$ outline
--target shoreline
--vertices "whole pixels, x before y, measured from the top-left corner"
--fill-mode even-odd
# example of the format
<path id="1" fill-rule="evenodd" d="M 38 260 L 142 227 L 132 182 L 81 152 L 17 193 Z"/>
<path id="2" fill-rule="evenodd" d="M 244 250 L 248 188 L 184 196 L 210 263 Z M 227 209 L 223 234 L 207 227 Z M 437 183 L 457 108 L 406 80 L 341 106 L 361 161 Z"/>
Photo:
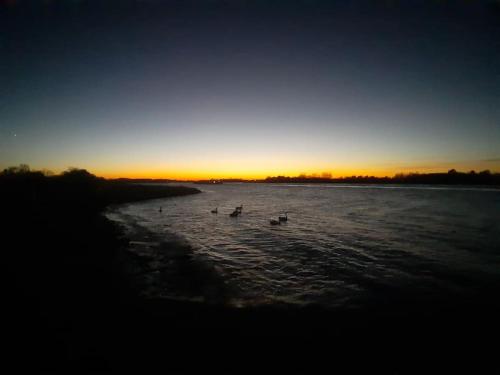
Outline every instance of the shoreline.
<path id="1" fill-rule="evenodd" d="M 124 244 L 117 257 L 117 261 L 125 274 L 131 281 L 132 289 L 137 296 L 150 299 L 157 298 L 179 301 L 196 302 L 225 306 L 229 305 L 229 288 L 222 278 L 211 265 L 198 258 L 189 244 L 174 234 L 166 231 L 163 235 L 153 233 L 137 223 L 134 218 L 119 212 L 119 206 L 114 206 L 105 211 L 103 215 L 120 228 L 120 240 Z"/>

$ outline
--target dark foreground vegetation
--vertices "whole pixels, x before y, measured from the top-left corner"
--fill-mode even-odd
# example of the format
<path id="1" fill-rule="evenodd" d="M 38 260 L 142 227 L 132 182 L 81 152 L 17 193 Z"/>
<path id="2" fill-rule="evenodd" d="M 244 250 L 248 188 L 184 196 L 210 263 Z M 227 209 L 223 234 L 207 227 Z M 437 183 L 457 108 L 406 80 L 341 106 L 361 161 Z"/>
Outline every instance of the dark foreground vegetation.
<path id="1" fill-rule="evenodd" d="M 278 176 L 274 177 L 267 177 L 263 182 L 276 183 L 359 183 L 370 184 L 374 183 L 381 184 L 432 184 L 455 185 L 477 185 L 500 186 L 500 173 L 491 173 L 488 169 L 480 172 L 471 171 L 467 173 L 461 172 L 452 169 L 445 173 L 421 173 L 397 174 L 393 177 L 357 176 L 352 176 L 336 178 L 327 177 L 309 176 L 302 175 L 295 177 Z"/>
<path id="2" fill-rule="evenodd" d="M 2 251 L 6 290 L 3 297 L 5 356 L 18 372 L 24 369 L 54 371 L 69 373 L 134 370 L 138 373 L 160 367 L 163 373 L 205 372 L 210 373 L 284 373 L 292 370 L 310 373 L 354 372 L 360 368 L 387 373 L 448 372 L 452 369 L 468 369 L 481 374 L 492 366 L 498 366 L 496 338 L 500 332 L 498 320 L 498 289 L 496 284 L 462 300 L 446 296 L 437 296 L 423 301 L 410 291 L 380 293 L 387 298 L 375 300 L 369 309 L 329 311 L 313 306 L 295 309 L 285 305 L 237 309 L 218 304 L 209 304 L 140 298 L 135 293 L 121 267 L 126 241 L 117 227 L 101 215 L 103 208 L 110 204 L 135 200 L 196 193 L 197 189 L 138 185 L 106 181 L 81 170 L 73 170 L 58 176 L 48 176 L 22 168 L 0 174 L 0 197 L 2 205 Z M 189 274 L 187 278 L 203 283 L 196 274 Z"/>

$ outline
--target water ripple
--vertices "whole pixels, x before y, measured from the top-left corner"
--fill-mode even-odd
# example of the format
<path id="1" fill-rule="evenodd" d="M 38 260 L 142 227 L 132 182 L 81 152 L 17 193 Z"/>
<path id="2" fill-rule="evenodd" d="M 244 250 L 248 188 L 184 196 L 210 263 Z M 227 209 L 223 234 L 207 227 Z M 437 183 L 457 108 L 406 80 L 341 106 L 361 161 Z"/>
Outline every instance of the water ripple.
<path id="1" fill-rule="evenodd" d="M 129 204 L 120 208 L 122 213 L 148 229 L 169 239 L 175 234 L 191 244 L 198 256 L 215 265 L 238 293 L 234 298 L 244 302 L 285 301 L 289 303 L 317 303 L 334 306 L 364 296 L 373 296 L 381 286 L 394 287 L 411 284 L 423 288 L 435 288 L 436 284 L 457 288 L 466 273 L 470 282 L 480 284 L 484 278 L 499 280 L 500 228 L 500 191 L 492 189 L 488 190 L 432 187 L 425 189 L 413 187 L 245 184 L 225 184 L 210 187 L 204 194 Z M 288 211 L 289 221 L 278 226 L 269 226 L 269 219 Z M 243 214 L 236 218 L 229 217 L 229 212 L 243 203 Z M 209 213 L 215 207 L 219 207 L 219 215 Z M 157 212 L 160 205 L 164 208 L 162 213 Z"/>

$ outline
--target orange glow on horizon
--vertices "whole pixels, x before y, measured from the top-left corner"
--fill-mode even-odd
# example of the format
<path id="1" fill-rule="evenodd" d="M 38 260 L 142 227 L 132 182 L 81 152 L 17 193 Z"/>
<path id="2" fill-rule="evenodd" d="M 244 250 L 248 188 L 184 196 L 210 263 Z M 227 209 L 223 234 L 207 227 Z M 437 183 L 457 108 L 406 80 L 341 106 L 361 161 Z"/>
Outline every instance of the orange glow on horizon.
<path id="1" fill-rule="evenodd" d="M 130 170 L 119 170 L 89 169 L 92 173 L 107 178 L 142 178 L 163 179 L 184 180 L 223 179 L 232 179 L 230 178 L 251 180 L 258 179 L 264 179 L 270 176 L 279 176 L 296 177 L 300 175 L 315 176 L 321 177 L 323 174 L 328 173 L 334 178 L 357 175 L 366 175 L 379 177 L 392 176 L 400 171 L 389 171 L 391 170 L 359 168 L 339 168 L 331 169 L 321 168 L 300 169 L 291 168 L 271 169 L 267 170 L 254 168 L 240 168 L 228 167 L 226 168 L 201 170 L 196 168 L 174 169 L 145 168 Z"/>
<path id="2" fill-rule="evenodd" d="M 277 176 L 296 177 L 301 175 L 322 177 L 329 174 L 333 178 L 356 176 L 392 177 L 399 173 L 441 173 L 453 169 L 462 172 L 489 170 L 493 173 L 500 170 L 500 162 L 487 161 L 483 162 L 425 162 L 415 163 L 393 162 L 365 164 L 358 161 L 350 164 L 346 163 L 317 163 L 314 167 L 305 162 L 298 162 L 294 165 L 288 165 L 282 161 L 265 163 L 249 160 L 245 161 L 222 162 L 188 163 L 181 165 L 165 167 L 148 163 L 110 163 L 104 167 L 102 162 L 94 162 L 86 164 L 76 164 L 77 168 L 85 169 L 95 175 L 107 178 L 128 178 L 167 179 L 183 181 L 213 179 L 241 179 L 254 180 Z M 68 168 L 61 165 L 55 167 L 40 165 L 32 165 L 32 170 L 39 170 L 48 169 L 57 174 L 62 172 Z M 5 169 L 9 166 L 1 166 Z"/>
<path id="3" fill-rule="evenodd" d="M 396 174 L 401 173 L 443 173 L 453 168 L 462 172 L 468 172 L 471 170 L 478 172 L 485 169 L 490 169 L 493 173 L 500 168 L 488 168 L 488 166 L 479 166 L 475 168 L 468 165 L 446 165 L 440 164 L 435 166 L 420 168 L 405 167 L 373 168 L 336 168 L 331 170 L 323 169 L 299 170 L 290 169 L 276 170 L 247 170 L 243 169 L 239 170 L 230 169 L 224 170 L 205 170 L 187 169 L 181 170 L 173 169 L 169 170 L 153 169 L 118 170 L 96 169 L 87 169 L 92 173 L 106 178 L 167 179 L 184 181 L 213 179 L 236 179 L 257 180 L 277 176 L 296 177 L 301 175 L 321 177 L 328 173 L 333 178 L 356 176 L 392 177 Z"/>

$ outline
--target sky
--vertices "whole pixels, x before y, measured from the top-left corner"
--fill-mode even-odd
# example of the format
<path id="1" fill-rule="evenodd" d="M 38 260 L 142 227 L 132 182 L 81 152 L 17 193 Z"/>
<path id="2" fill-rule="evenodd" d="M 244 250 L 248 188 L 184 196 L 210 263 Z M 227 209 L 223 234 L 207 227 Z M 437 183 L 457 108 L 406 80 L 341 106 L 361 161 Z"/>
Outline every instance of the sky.
<path id="1" fill-rule="evenodd" d="M 390 176 L 400 172 L 436 172 L 451 169 L 500 171 L 500 2 L 496 1 L 268 1 L 82 1 L 74 0 L 58 1 L 0 0 L 0 169 L 23 163 L 34 169 L 48 169 L 57 173 L 69 167 L 79 167 L 105 177 L 204 178 L 255 178 L 328 172 L 335 176 L 358 175 Z"/>

